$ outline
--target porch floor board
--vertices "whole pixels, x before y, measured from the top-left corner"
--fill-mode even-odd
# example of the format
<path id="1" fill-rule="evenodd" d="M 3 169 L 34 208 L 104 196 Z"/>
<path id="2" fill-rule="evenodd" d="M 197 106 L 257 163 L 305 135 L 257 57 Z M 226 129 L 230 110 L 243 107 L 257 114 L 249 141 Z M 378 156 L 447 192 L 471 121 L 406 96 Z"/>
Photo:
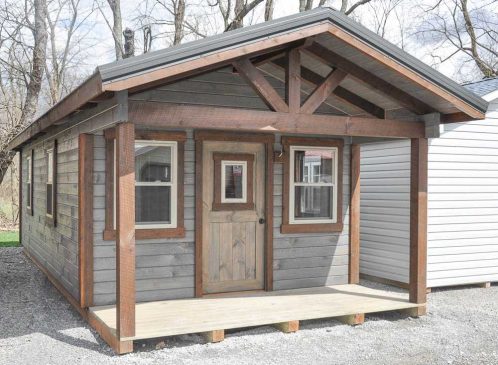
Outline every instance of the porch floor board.
<path id="1" fill-rule="evenodd" d="M 265 292 L 254 292 L 234 293 L 200 298 L 136 303 L 136 336 L 127 338 L 121 338 L 121 341 L 163 337 L 168 336 L 273 324 L 290 321 L 337 317 L 361 313 L 362 314 L 415 308 L 420 305 L 408 302 L 408 294 L 390 292 L 357 285 L 338 285 L 334 286 Z M 115 334 L 116 325 L 116 306 L 99 306 L 90 308 L 91 312 Z"/>

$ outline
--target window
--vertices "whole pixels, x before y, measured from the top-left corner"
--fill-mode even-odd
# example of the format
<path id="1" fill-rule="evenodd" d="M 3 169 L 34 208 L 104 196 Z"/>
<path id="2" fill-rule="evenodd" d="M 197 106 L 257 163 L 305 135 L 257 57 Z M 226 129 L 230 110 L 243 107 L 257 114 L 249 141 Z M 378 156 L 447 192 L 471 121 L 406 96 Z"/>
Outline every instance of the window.
<path id="1" fill-rule="evenodd" d="M 253 178 L 254 155 L 250 154 L 220 153 L 213 153 L 214 165 L 214 185 L 213 183 L 214 195 L 212 209 L 216 211 L 227 210 L 249 210 L 254 209 L 253 192 Z"/>
<path id="2" fill-rule="evenodd" d="M 28 214 L 33 215 L 33 188 L 32 184 L 33 180 L 33 157 L 34 153 L 32 150 L 31 153 L 26 159 L 27 169 L 27 180 L 26 178 L 27 191 L 26 198 L 27 196 L 26 202 L 28 213 Z"/>
<path id="3" fill-rule="evenodd" d="M 57 146 L 56 141 L 54 141 L 52 147 L 46 150 L 46 175 L 47 173 L 46 182 L 46 210 L 47 222 L 50 224 L 55 225 L 56 194 L 56 158 L 57 152 L 56 148 Z"/>
<path id="4" fill-rule="evenodd" d="M 287 181 L 284 181 L 284 211 L 282 229 L 283 233 L 313 232 L 318 231 L 322 232 L 342 230 L 342 188 L 342 150 L 343 142 L 339 140 L 326 140 L 302 138 L 283 137 L 282 142 L 286 154 L 284 172 Z"/>
<path id="5" fill-rule="evenodd" d="M 135 152 L 135 203 L 136 239 L 179 237 L 184 237 L 183 206 L 184 199 L 183 194 L 183 164 L 185 132 L 154 132 L 136 131 Z M 116 214 L 116 192 L 114 188 L 116 184 L 116 172 L 114 128 L 105 131 L 106 145 L 106 208 L 104 240 L 115 240 Z"/>
<path id="6" fill-rule="evenodd" d="M 177 154 L 177 142 L 149 141 L 135 141 L 135 207 L 136 229 L 151 228 L 176 228 L 177 220 L 176 214 L 177 196 L 176 192 L 177 188 L 177 170 L 176 166 Z"/>
<path id="7" fill-rule="evenodd" d="M 247 161 L 222 161 L 221 166 L 221 189 L 222 193 L 221 198 L 222 203 L 247 203 Z"/>

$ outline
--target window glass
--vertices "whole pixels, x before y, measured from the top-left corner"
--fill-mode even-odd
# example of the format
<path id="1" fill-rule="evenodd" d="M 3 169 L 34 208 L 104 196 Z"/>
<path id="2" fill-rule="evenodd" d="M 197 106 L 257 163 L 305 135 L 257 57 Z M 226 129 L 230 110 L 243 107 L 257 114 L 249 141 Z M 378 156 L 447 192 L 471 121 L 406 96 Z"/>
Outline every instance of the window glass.
<path id="1" fill-rule="evenodd" d="M 324 149 L 313 149 L 309 150 L 294 150 L 294 182 L 331 183 L 333 180 L 333 167 L 334 163 L 333 158 L 333 151 Z"/>
<path id="2" fill-rule="evenodd" d="M 152 224 L 171 224 L 171 186 L 136 186 L 135 191 L 136 196 L 135 203 L 135 216 L 137 225 Z"/>
<path id="3" fill-rule="evenodd" d="M 305 223 L 333 223 L 336 219 L 335 213 L 337 209 L 335 205 L 337 201 L 336 191 L 337 165 L 337 148 L 315 147 L 291 147 L 291 167 L 289 203 L 289 222 L 294 224 Z"/>
<path id="4" fill-rule="evenodd" d="M 231 165 L 225 165 L 225 189 L 224 193 L 225 195 L 225 199 L 243 199 L 243 179 L 245 178 L 243 165 L 239 164 L 233 164 Z"/>
<path id="5" fill-rule="evenodd" d="M 176 142 L 144 141 L 135 141 L 135 214 L 136 226 L 139 228 L 176 228 L 176 201 L 177 197 L 176 193 L 177 189 L 176 182 Z"/>
<path id="6" fill-rule="evenodd" d="M 48 215 L 52 215 L 53 213 L 53 191 L 52 184 L 47 184 L 46 187 L 46 208 L 47 206 L 46 212 Z"/>
<path id="7" fill-rule="evenodd" d="M 333 187 L 325 186 L 295 186 L 295 218 L 300 219 L 333 219 L 331 205 L 333 193 Z"/>
<path id="8" fill-rule="evenodd" d="M 32 198 L 32 191 L 31 187 L 32 175 L 32 162 L 31 157 L 29 157 L 26 159 L 27 165 L 27 171 L 28 169 L 27 178 L 27 207 L 30 208 L 31 208 Z"/>
<path id="9" fill-rule="evenodd" d="M 172 154 L 172 147 L 168 146 L 148 145 L 144 143 L 135 143 L 135 177 L 137 182 L 171 182 L 172 180 L 171 162 Z"/>
<path id="10" fill-rule="evenodd" d="M 47 153 L 47 183 L 51 183 L 53 178 L 53 152 L 52 150 L 48 150 Z"/>

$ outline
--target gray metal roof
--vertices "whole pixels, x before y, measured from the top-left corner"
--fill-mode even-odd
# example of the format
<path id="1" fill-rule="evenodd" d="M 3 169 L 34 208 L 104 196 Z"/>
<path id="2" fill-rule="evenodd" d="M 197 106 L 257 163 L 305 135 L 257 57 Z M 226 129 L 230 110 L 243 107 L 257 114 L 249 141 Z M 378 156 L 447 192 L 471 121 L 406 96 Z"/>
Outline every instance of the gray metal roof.
<path id="1" fill-rule="evenodd" d="M 481 96 L 481 97 L 491 93 L 498 90 L 498 77 L 492 77 L 494 78 L 489 78 L 474 82 L 463 84 L 464 87 L 477 95 Z"/>
<path id="2" fill-rule="evenodd" d="M 487 108 L 487 102 L 473 93 L 416 58 L 397 47 L 340 12 L 328 7 L 321 7 L 313 10 L 254 25 L 180 45 L 100 66 L 98 68 L 103 82 L 124 78 L 130 75 L 143 73 L 153 69 L 164 67 L 189 59 L 197 58 L 209 53 L 251 42 L 278 34 L 291 32 L 309 25 L 328 22 L 353 35 L 375 49 L 387 55 L 406 67 L 410 69 L 474 107 L 481 112 L 485 112 Z"/>

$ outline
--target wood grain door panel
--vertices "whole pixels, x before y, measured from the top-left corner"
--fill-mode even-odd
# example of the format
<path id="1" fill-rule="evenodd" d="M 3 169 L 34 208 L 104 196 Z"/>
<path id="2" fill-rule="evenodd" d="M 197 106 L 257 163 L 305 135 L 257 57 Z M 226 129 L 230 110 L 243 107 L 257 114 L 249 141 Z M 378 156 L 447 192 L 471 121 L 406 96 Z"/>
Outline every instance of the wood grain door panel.
<path id="1" fill-rule="evenodd" d="M 235 291 L 264 289 L 264 266 L 265 224 L 260 223 L 260 219 L 264 219 L 265 197 L 265 145 L 258 143 L 210 142 L 203 143 L 203 238 L 203 271 L 204 293 L 208 294 Z M 254 200 L 254 209 L 248 210 L 213 210 L 214 189 L 222 188 L 214 184 L 214 175 L 220 171 L 214 171 L 213 153 L 254 154 L 254 173 L 252 185 Z"/>

